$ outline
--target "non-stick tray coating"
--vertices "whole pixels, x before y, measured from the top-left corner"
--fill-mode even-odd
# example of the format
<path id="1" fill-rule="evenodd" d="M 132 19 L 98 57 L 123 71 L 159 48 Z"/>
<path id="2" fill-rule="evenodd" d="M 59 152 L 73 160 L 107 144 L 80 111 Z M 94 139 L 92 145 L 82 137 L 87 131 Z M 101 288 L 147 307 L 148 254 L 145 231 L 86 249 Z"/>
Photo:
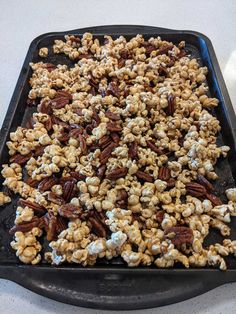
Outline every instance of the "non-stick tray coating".
<path id="1" fill-rule="evenodd" d="M 181 268 L 165 269 L 158 269 L 154 267 L 139 267 L 135 269 L 127 268 L 123 262 L 118 258 L 109 262 L 102 260 L 94 267 L 88 268 L 83 268 L 79 266 L 67 266 L 53 267 L 43 263 L 38 266 L 27 266 L 20 263 L 10 247 L 11 238 L 8 233 L 9 228 L 13 225 L 15 214 L 17 199 L 15 196 L 13 202 L 0 209 L 0 276 L 18 283 L 38 293 L 60 301 L 82 306 L 111 309 L 133 309 L 153 307 L 181 301 L 204 292 L 226 282 L 233 281 L 236 276 L 236 259 L 232 257 L 226 258 L 228 269 L 225 273 L 214 269 L 185 269 Z M 14 130 L 20 125 L 24 126 L 30 116 L 37 108 L 25 106 L 30 87 L 28 82 L 32 73 L 29 67 L 29 62 L 37 62 L 43 60 L 38 55 L 38 50 L 42 47 L 49 47 L 49 55 L 42 61 L 56 64 L 66 64 L 71 67 L 75 63 L 63 55 L 53 55 L 52 46 L 55 39 L 63 39 L 65 34 L 81 35 L 88 30 L 101 40 L 106 33 L 115 37 L 123 35 L 128 39 L 138 34 L 143 34 L 146 39 L 160 35 L 163 39 L 177 43 L 185 39 L 188 54 L 198 59 L 201 64 L 208 67 L 209 73 L 207 77 L 207 83 L 209 87 L 209 95 L 220 99 L 220 104 L 214 112 L 221 124 L 222 130 L 218 138 L 218 144 L 231 146 L 231 150 L 227 159 L 220 159 L 217 164 L 216 171 L 219 177 L 215 185 L 216 194 L 226 201 L 224 192 L 226 188 L 235 187 L 236 169 L 235 149 L 236 151 L 235 131 L 236 119 L 210 40 L 205 36 L 199 33 L 190 31 L 178 31 L 146 26 L 102 26 L 57 33 L 44 34 L 35 39 L 30 46 L 1 131 L 0 156 L 0 164 L 8 163 L 9 157 L 5 144 L 9 137 L 9 133 Z M 212 231 L 205 242 L 209 245 L 212 240 L 221 242 L 222 238 L 219 233 Z M 236 240 L 236 219 L 232 219 L 231 228 L 231 238 Z"/>

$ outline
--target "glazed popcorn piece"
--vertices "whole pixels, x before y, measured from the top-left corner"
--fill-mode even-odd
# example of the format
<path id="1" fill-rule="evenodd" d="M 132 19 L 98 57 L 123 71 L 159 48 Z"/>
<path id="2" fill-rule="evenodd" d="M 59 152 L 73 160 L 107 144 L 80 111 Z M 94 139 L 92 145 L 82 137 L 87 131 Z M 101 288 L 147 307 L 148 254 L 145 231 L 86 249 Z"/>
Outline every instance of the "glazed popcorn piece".
<path id="1" fill-rule="evenodd" d="M 0 206 L 2 206 L 10 202 L 11 202 L 11 198 L 7 195 L 2 192 L 0 192 Z"/>
<path id="2" fill-rule="evenodd" d="M 40 62 L 30 64 L 33 72 L 30 82 L 29 103 L 38 102 L 37 110 L 24 127 L 20 126 L 11 134 L 7 145 L 11 159 L 8 165 L 3 165 L 2 174 L 5 186 L 21 197 L 16 208 L 15 224 L 10 231 L 14 238 L 11 244 L 21 262 L 35 264 L 41 261 L 41 246 L 37 238 L 45 234 L 49 244 L 49 251 L 44 254 L 45 260 L 52 264 L 75 263 L 85 266 L 94 265 L 99 258 L 111 259 L 120 255 L 129 267 L 155 265 L 159 267 L 173 267 L 177 262 L 187 268 L 213 266 L 225 270 L 227 266 L 224 257 L 230 254 L 236 255 L 236 242 L 225 238 L 222 243 L 215 243 L 206 248 L 204 241 L 213 227 L 224 237 L 230 236 L 231 230 L 229 224 L 236 211 L 236 188 L 230 188 L 225 191 L 229 203 L 224 203 L 215 193 L 213 182 L 219 178 L 214 168 L 219 157 L 227 157 L 229 146 L 217 146 L 216 139 L 221 126 L 212 111 L 219 103 L 218 99 L 209 97 L 206 82 L 207 68 L 200 66 L 197 60 L 186 54 L 184 41 L 176 45 L 159 37 L 146 40 L 139 34 L 128 41 L 122 36 L 116 39 L 106 35 L 101 42 L 88 32 L 81 37 L 67 35 L 64 40 L 55 40 L 52 51 L 56 54 L 63 54 L 74 62 L 73 66 Z M 48 56 L 48 48 L 44 47 L 39 50 L 40 57 Z M 1 192 L 0 197 L 1 205 L 11 200 Z M 23 173 L 27 173 L 27 178 L 23 177 Z"/>

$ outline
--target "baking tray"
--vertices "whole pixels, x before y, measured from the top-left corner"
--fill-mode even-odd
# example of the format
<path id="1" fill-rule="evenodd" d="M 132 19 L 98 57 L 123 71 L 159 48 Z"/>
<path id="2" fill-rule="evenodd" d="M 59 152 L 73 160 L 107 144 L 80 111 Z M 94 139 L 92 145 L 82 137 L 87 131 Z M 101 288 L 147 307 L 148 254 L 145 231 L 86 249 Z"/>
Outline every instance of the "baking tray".
<path id="1" fill-rule="evenodd" d="M 236 281 L 236 258 L 227 258 L 228 270 L 223 272 L 216 269 L 205 268 L 201 269 L 185 269 L 180 266 L 170 269 L 158 269 L 154 266 L 146 267 L 129 268 L 123 264 L 119 258 L 110 262 L 100 261 L 96 266 L 84 268 L 76 265 L 69 265 L 53 267 L 43 263 L 36 266 L 24 265 L 19 262 L 9 245 L 11 238 L 8 233 L 9 228 L 13 225 L 17 200 L 15 198 L 12 203 L 0 209 L 0 277 L 13 281 L 37 293 L 62 302 L 86 307 L 119 310 L 148 308 L 165 305 L 181 301 L 198 295 L 225 283 Z M 1 130 L 0 157 L 0 164 L 8 162 L 9 158 L 5 144 L 9 137 L 9 133 L 19 125 L 25 125 L 29 116 L 36 109 L 27 107 L 26 102 L 30 87 L 28 82 L 32 73 L 29 66 L 29 62 L 35 62 L 43 60 L 38 56 L 39 47 L 52 46 L 54 39 L 63 39 L 65 34 L 81 35 L 85 32 L 92 32 L 96 38 L 102 38 L 105 33 L 116 37 L 120 35 L 130 38 L 137 34 L 143 34 L 146 39 L 152 36 L 159 36 L 168 41 L 178 42 L 182 40 L 186 41 L 186 47 L 191 56 L 198 58 L 201 64 L 208 67 L 207 81 L 209 88 L 209 95 L 216 97 L 220 100 L 220 104 L 214 111 L 222 126 L 222 130 L 218 138 L 218 143 L 228 145 L 232 148 L 227 159 L 223 159 L 218 162 L 216 170 L 220 178 L 214 187 L 223 200 L 225 197 L 223 191 L 227 188 L 235 186 L 234 181 L 236 177 L 236 162 L 235 158 L 236 146 L 236 119 L 224 81 L 210 40 L 203 34 L 193 31 L 180 31 L 148 26 L 118 25 L 83 28 L 65 32 L 57 32 L 44 34 L 34 39 L 30 46 L 26 57 Z M 52 55 L 51 50 L 49 56 L 42 61 L 56 64 L 63 63 L 73 67 L 73 61 L 62 55 Z M 221 241 L 222 239 L 218 232 L 213 231 L 206 241 L 208 245 L 212 240 Z M 232 238 L 236 239 L 236 219 L 232 219 Z"/>

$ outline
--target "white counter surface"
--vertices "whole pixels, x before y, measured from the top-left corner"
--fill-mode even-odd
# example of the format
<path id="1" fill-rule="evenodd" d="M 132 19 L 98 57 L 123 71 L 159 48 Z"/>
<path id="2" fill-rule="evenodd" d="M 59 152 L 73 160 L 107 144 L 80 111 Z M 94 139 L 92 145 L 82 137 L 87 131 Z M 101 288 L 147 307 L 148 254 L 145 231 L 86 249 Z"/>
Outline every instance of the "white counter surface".
<path id="1" fill-rule="evenodd" d="M 231 98 L 232 102 L 236 107 L 236 1 L 230 0 L 211 0 L 207 1 L 203 0 L 194 1 L 190 0 L 166 0 L 162 1 L 148 0 L 76 0 L 42 0 L 38 1 L 26 0 L 0 0 L 0 64 L 1 68 L 0 77 L 0 126 L 3 120 L 15 86 L 22 64 L 31 41 L 37 36 L 45 32 L 71 30 L 82 27 L 99 25 L 122 24 L 150 25 L 176 29 L 195 30 L 205 34 L 212 40 Z M 11 282 L 0 279 L 0 313 L 7 314 L 50 313 L 97 313 L 103 313 L 103 311 L 78 308 L 47 299 L 29 291 Z M 140 313 L 144 314 L 159 313 L 179 313 L 184 314 L 194 313 L 205 314 L 236 313 L 236 282 L 218 288 L 198 297 L 176 304 L 156 309 L 137 311 L 126 313 Z"/>

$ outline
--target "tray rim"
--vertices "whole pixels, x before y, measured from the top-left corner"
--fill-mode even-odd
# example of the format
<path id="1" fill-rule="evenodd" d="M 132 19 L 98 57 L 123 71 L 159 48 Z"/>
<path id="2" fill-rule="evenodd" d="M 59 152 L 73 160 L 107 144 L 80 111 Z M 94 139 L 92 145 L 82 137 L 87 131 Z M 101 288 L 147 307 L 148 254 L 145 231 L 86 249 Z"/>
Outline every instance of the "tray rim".
<path id="1" fill-rule="evenodd" d="M 206 45 L 210 59 L 212 68 L 214 72 L 219 90 L 222 97 L 222 102 L 228 112 L 227 117 L 235 144 L 236 142 L 236 119 L 234 110 L 214 51 L 213 46 L 209 38 L 200 32 L 188 30 L 177 30 L 141 25 L 107 25 L 103 26 L 96 26 L 76 29 L 68 31 L 52 32 L 45 33 L 36 37 L 31 43 L 27 53 L 21 70 L 4 120 L 2 126 L 0 135 L 2 140 L 0 144 L 0 154 L 2 153 L 16 109 L 15 105 L 21 96 L 22 91 L 29 71 L 29 62 L 35 49 L 43 38 L 47 37 L 78 33 L 83 33 L 87 31 L 91 32 L 96 35 L 105 33 L 113 35 L 126 34 L 137 34 L 137 30 L 144 34 L 154 34 L 158 35 L 173 34 L 193 35 L 204 41 Z M 172 269 L 134 268 L 123 268 L 112 266 L 108 266 L 88 268 L 66 267 L 60 266 L 56 268 L 49 266 L 42 266 L 22 265 L 0 265 L 0 277 L 14 281 L 31 290 L 48 297 L 48 292 L 41 288 L 42 282 L 35 283 L 33 279 L 31 283 L 25 284 L 18 272 L 26 272 L 33 269 L 37 273 L 44 271 L 54 273 L 60 271 L 64 273 L 71 271 L 79 273 L 117 272 L 125 274 L 128 273 L 133 275 L 150 272 L 154 275 L 172 274 L 177 276 L 183 276 L 187 271 L 189 275 L 196 273 L 200 276 L 203 281 L 205 276 L 211 277 L 214 281 L 209 287 L 205 287 L 189 296 L 187 298 L 195 296 L 205 292 L 227 282 L 236 281 L 236 270 L 230 269 L 223 273 L 225 276 L 219 270 L 211 269 L 197 269 L 193 268 L 189 269 Z M 55 294 L 50 294 L 49 297 L 63 302 L 77 305 L 108 309 L 133 309 L 148 308 L 154 306 L 158 306 L 180 301 L 187 299 L 184 295 L 177 300 L 173 296 L 163 304 L 159 301 L 155 301 L 147 305 L 143 300 L 131 307 L 127 304 L 122 304 L 116 303 L 115 306 L 109 303 L 105 304 L 82 302 L 73 302 L 68 296 L 63 299 Z M 181 281 L 177 285 L 182 288 Z"/>

